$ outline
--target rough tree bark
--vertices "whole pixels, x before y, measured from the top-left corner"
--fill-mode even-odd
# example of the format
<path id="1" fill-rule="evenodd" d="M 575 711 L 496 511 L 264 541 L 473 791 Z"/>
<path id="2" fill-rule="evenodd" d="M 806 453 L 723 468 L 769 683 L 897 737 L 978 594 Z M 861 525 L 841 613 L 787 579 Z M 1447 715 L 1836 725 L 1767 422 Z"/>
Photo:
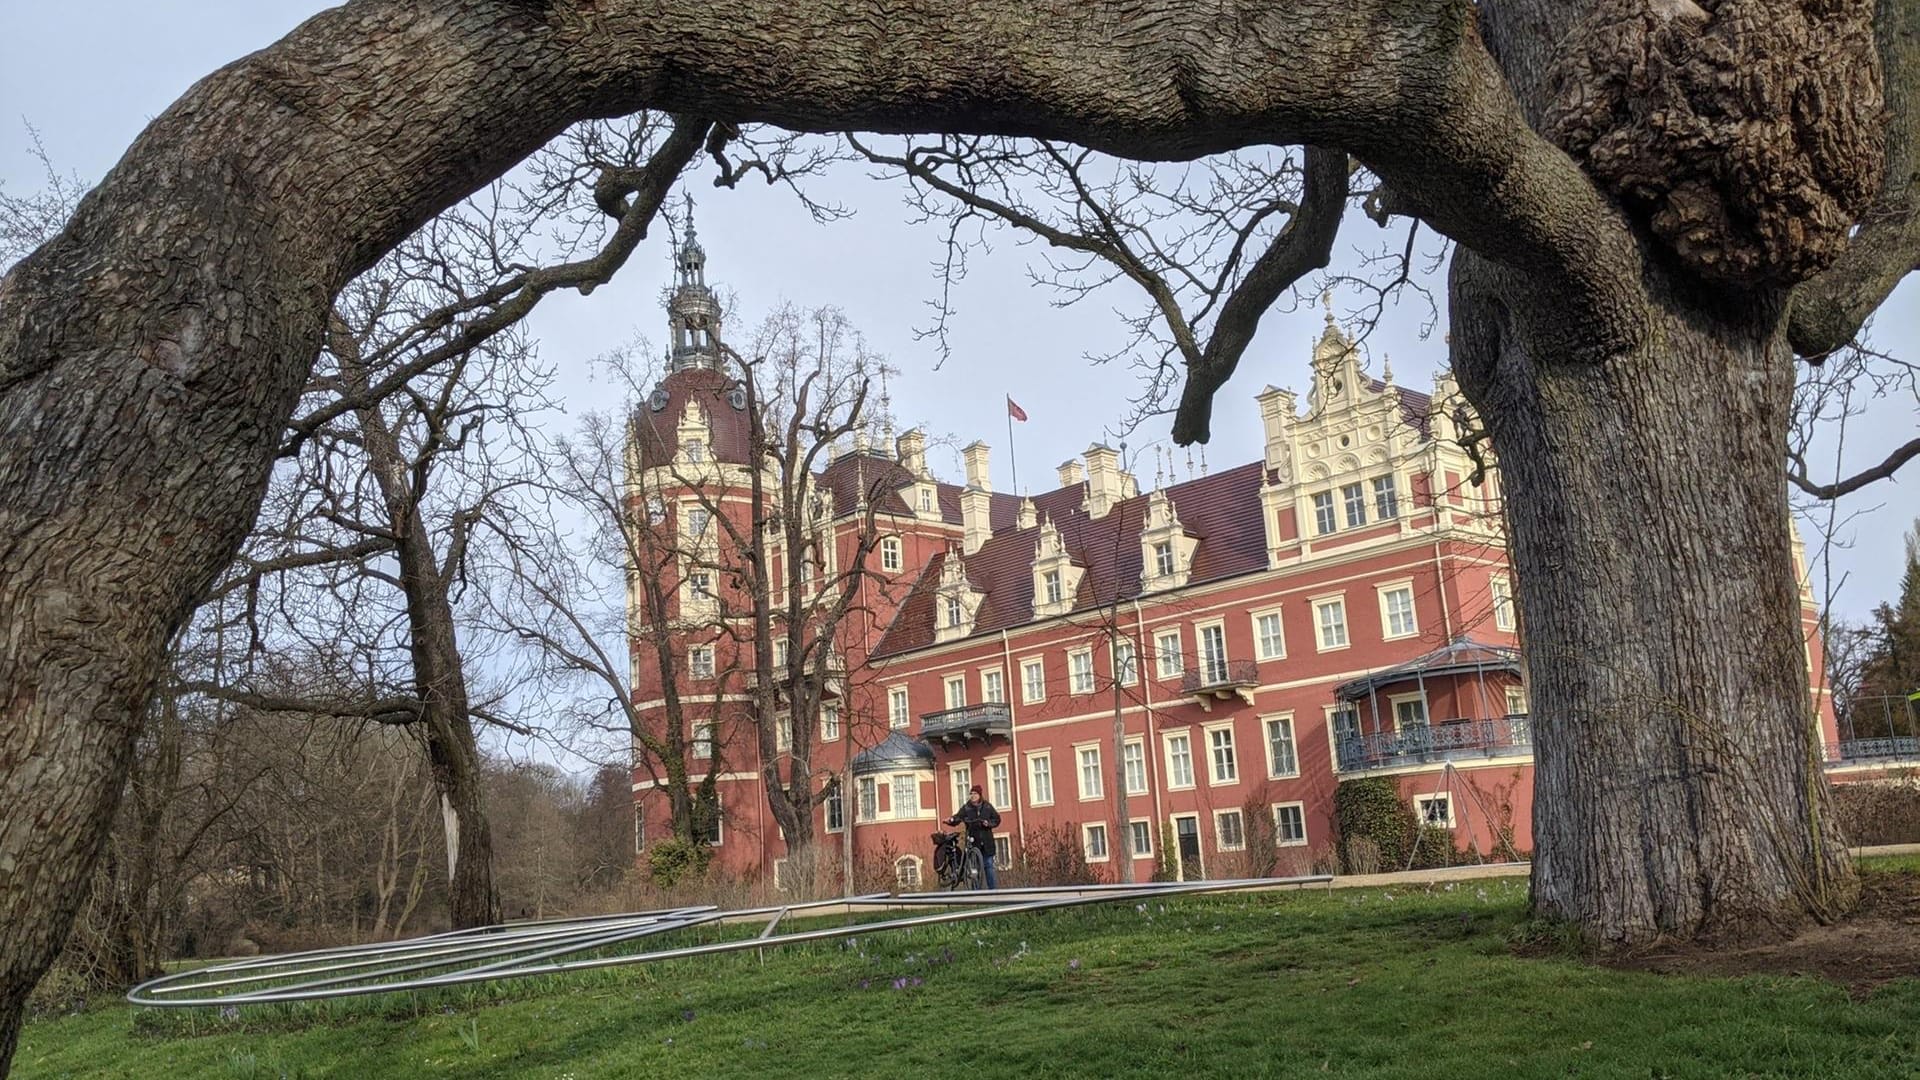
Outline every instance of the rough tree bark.
<path id="1" fill-rule="evenodd" d="M 1425 220 L 1521 283 L 1513 295 L 1456 306 L 1455 319 L 1485 323 L 1494 377 L 1475 382 L 1478 401 L 1529 411 L 1499 422 L 1518 520 L 1516 543 L 1543 711 L 1581 719 L 1539 747 L 1546 783 L 1575 783 L 1607 845 L 1565 860 L 1566 816 L 1543 810 L 1541 906 L 1599 937 L 1644 937 L 1646 926 L 1577 907 L 1559 883 L 1601 885 L 1626 860 L 1642 864 L 1619 888 L 1647 895 L 1594 911 L 1644 911 L 1682 933 L 1743 913 L 1790 917 L 1808 905 L 1800 882 L 1832 860 L 1830 837 L 1798 813 L 1818 798 L 1747 806 L 1783 838 L 1807 829 L 1808 843 L 1754 844 L 1759 825 L 1722 828 L 1734 770 L 1698 748 L 1752 735 L 1757 769 L 1817 785 L 1786 731 L 1782 662 L 1795 614 L 1780 546 L 1784 516 L 1760 469 L 1778 467 L 1773 431 L 1739 431 L 1741 421 L 1776 425 L 1783 289 L 1820 268 L 1881 178 L 1879 59 L 1860 39 L 1873 11 L 1863 0 L 1467 5 L 1448 0 L 1039 2 L 877 7 L 866 0 L 749 0 L 722 6 L 676 0 L 354 0 L 199 82 L 146 130 L 60 233 L 0 281 L 0 1068 L 10 1057 L 25 996 L 58 949 L 106 831 L 165 640 L 241 543 L 337 290 L 405 234 L 578 119 L 654 107 L 805 130 L 960 131 L 1054 137 L 1137 158 L 1187 157 L 1249 144 L 1306 143 L 1348 151 L 1377 173 Z M 1653 681 L 1646 692 L 1695 712 L 1685 756 L 1656 757 L 1632 727 L 1595 724 L 1625 697 L 1603 663 L 1623 655 Z M 1640 643 L 1588 642 L 1556 602 L 1596 603 L 1600 587 L 1626 589 L 1616 607 L 1676 619 L 1638 627 Z M 1670 789 L 1715 836 L 1678 861 L 1646 853 L 1676 840 L 1641 804 L 1644 792 Z M 1699 922 L 1672 896 L 1684 865 L 1730 856 Z M 1561 542 L 1600 558 L 1592 581 L 1553 582 Z M 1185 409 L 1176 436 L 1205 438 L 1205 409 Z M 1767 686 L 1780 697 L 1749 716 Z"/>

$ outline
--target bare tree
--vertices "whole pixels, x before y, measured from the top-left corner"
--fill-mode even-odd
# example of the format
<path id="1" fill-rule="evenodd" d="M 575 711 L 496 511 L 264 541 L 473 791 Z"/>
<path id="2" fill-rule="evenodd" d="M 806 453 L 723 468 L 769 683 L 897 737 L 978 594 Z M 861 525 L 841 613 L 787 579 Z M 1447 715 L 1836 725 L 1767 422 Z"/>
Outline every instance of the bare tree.
<path id="1" fill-rule="evenodd" d="M 1251 145 L 1311 144 L 1347 153 L 1383 181 L 1395 207 L 1457 242 L 1448 295 L 1455 370 L 1501 451 L 1540 724 L 1534 909 L 1596 941 L 1633 941 L 1837 915 L 1856 889 L 1815 775 L 1780 472 L 1795 360 L 1841 346 L 1916 263 L 1913 4 L 1784 0 L 1639 8 L 1613 3 L 1140 5 L 994 4 L 882 10 L 858 0 L 731 5 L 353 0 L 199 82 L 148 128 L 62 231 L 0 281 L 0 684 L 9 688 L 1 731 L 0 1029 L 9 1055 L 23 998 L 61 940 L 102 842 L 167 640 L 242 541 L 338 290 L 423 222 L 583 118 L 658 107 L 806 130 L 932 131 L 1064 139 L 1134 159 L 1179 159 Z M 1210 370 L 1198 370 L 1174 428 L 1181 441 L 1207 436 Z"/>

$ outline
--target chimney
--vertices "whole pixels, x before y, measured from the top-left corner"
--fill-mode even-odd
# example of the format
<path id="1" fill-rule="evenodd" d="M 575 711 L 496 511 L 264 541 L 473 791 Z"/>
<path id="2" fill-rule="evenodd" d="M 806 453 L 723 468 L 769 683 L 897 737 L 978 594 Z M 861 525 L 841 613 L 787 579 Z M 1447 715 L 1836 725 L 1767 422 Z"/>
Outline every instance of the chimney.
<path id="1" fill-rule="evenodd" d="M 1037 512 L 1031 498 L 1023 498 L 1018 511 L 1017 527 L 1022 530 L 1037 526 Z"/>
<path id="2" fill-rule="evenodd" d="M 979 550 L 991 536 L 991 493 L 975 486 L 970 485 L 959 495 L 963 520 L 963 554 L 970 555 Z"/>
<path id="3" fill-rule="evenodd" d="M 963 448 L 962 452 L 965 464 L 966 488 L 992 492 L 989 467 L 990 447 L 982 442 L 976 441 Z"/>
<path id="4" fill-rule="evenodd" d="M 1268 470 L 1284 474 L 1285 479 L 1291 480 L 1292 430 L 1296 415 L 1296 398 L 1294 392 L 1267 386 L 1256 398 L 1262 416 L 1265 442 L 1265 466 Z"/>
<path id="5" fill-rule="evenodd" d="M 1086 505 L 1089 516 L 1097 519 L 1105 516 L 1125 495 L 1125 481 L 1119 466 L 1118 453 L 1111 448 L 1097 443 L 1089 447 L 1085 453 L 1087 472 L 1087 484 Z"/>
<path id="6" fill-rule="evenodd" d="M 1080 464 L 1077 460 L 1070 459 L 1058 465 L 1058 479 L 1061 487 L 1070 487 L 1081 483 L 1083 479 Z"/>
<path id="7" fill-rule="evenodd" d="M 898 462 L 917 478 L 925 477 L 927 473 L 925 453 L 926 441 L 925 433 L 917 428 L 899 436 L 895 442 Z"/>

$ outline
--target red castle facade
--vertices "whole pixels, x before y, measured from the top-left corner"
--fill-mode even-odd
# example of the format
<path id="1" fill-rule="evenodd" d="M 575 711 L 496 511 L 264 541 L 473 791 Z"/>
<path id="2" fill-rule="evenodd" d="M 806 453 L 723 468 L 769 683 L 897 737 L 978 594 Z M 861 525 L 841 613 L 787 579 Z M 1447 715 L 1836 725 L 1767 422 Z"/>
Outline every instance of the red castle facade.
<path id="1" fill-rule="evenodd" d="M 921 433 L 855 442 L 814 477 L 829 571 L 848 571 L 869 505 L 882 537 L 867 556 L 860 606 L 840 627 L 809 769 L 827 794 L 813 812 L 826 859 L 887 857 L 904 885 L 924 881 L 929 832 L 979 784 L 1002 813 L 1001 860 L 1017 866 L 1038 838 L 1068 839 L 1110 880 L 1130 842 L 1136 880 L 1168 867 L 1181 876 L 1303 872 L 1332 863 L 1334 790 L 1345 779 L 1387 776 L 1420 820 L 1446 830 L 1457 848 L 1497 857 L 1531 850 L 1532 725 L 1513 579 L 1504 548 L 1497 469 L 1475 483 L 1476 464 L 1457 441 L 1467 413 L 1449 376 L 1422 393 L 1366 372 L 1360 352 L 1330 320 L 1312 350 L 1307 398 L 1269 387 L 1255 398 L 1266 449 L 1261 459 L 1145 490 L 1105 445 L 1059 467 L 1057 486 L 1027 498 L 991 490 L 988 446 L 966 447 L 964 484 L 933 476 Z M 746 422 L 718 343 L 719 313 L 704 285 L 704 255 L 690 243 L 671 309 L 675 339 L 669 374 L 634 418 L 631 466 L 647 493 L 647 526 L 701 537 L 710 508 L 748 520 Z M 747 697 L 726 684 L 731 638 L 690 622 L 675 638 L 692 773 L 703 777 L 717 760 L 718 825 L 706 837 L 725 871 L 780 876 L 787 848 L 768 811 Z M 672 834 L 658 763 L 636 762 L 634 785 L 640 847 Z M 633 694 L 655 723 L 666 716 L 656 649 L 635 633 Z M 1810 685 L 1823 685 L 1810 593 L 1807 598 Z M 1837 743 L 1830 699 L 1815 694 L 1826 744 Z M 699 603 L 682 581 L 681 603 Z"/>

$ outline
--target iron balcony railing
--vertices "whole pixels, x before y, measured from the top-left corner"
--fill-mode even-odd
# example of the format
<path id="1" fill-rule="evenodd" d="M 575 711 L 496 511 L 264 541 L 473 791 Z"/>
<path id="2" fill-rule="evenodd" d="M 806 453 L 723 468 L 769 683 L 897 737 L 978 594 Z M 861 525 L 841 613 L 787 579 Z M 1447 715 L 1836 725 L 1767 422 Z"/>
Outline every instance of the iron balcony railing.
<path id="1" fill-rule="evenodd" d="M 923 739 L 941 741 L 983 739 L 996 735 L 1010 736 L 1012 723 L 1010 707 L 1007 703 L 987 702 L 923 714 L 921 718 L 921 734 Z"/>
<path id="2" fill-rule="evenodd" d="M 1532 750 L 1530 717 L 1525 714 L 1514 714 L 1494 719 L 1445 721 L 1437 724 L 1408 724 L 1399 731 L 1342 737 L 1336 740 L 1338 768 L 1349 771 L 1391 768 L 1433 762 L 1528 753 Z"/>
<path id="3" fill-rule="evenodd" d="M 1217 690 L 1225 690 L 1258 685 L 1257 662 L 1250 660 L 1228 660 L 1224 661 L 1203 661 L 1196 667 L 1185 672 L 1182 678 L 1182 693 L 1194 694 Z"/>
<path id="4" fill-rule="evenodd" d="M 1846 740 L 1826 746 L 1826 756 L 1829 763 L 1842 764 L 1869 761 L 1908 760 L 1920 759 L 1920 736 L 1895 736 L 1891 737 Z"/>

